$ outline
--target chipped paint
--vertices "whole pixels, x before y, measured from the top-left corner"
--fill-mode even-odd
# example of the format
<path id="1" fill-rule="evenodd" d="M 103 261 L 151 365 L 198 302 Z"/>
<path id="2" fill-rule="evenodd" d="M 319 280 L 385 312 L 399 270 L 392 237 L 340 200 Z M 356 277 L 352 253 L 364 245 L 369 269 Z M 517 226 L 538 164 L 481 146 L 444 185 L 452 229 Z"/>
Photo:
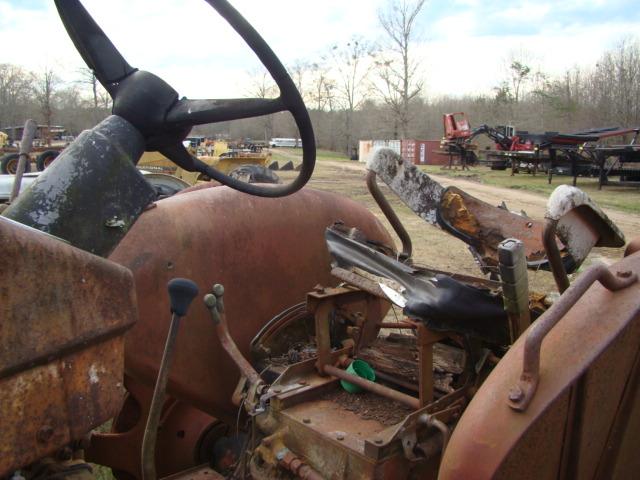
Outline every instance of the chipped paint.
<path id="1" fill-rule="evenodd" d="M 373 154 L 367 163 L 367 168 L 375 173 L 399 196 L 401 200 L 423 219 L 429 223 L 437 226 L 437 219 L 436 214 L 444 189 L 441 185 L 408 161 L 404 160 L 399 154 L 388 148 L 378 148 Z"/>

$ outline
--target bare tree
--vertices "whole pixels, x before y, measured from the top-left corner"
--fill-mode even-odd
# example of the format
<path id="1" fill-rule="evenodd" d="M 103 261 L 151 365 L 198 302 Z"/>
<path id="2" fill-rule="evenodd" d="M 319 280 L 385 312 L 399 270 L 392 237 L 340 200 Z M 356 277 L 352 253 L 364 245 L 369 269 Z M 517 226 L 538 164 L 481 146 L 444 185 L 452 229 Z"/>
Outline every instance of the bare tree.
<path id="1" fill-rule="evenodd" d="M 335 88 L 330 88 L 330 84 L 326 85 L 327 92 L 335 92 L 335 97 L 344 111 L 346 153 L 350 155 L 353 147 L 353 119 L 354 113 L 361 105 L 370 90 L 369 75 L 373 67 L 372 57 L 373 49 L 372 45 L 361 38 L 355 37 L 343 46 L 334 45 L 331 50 L 332 65 L 336 75 Z"/>
<path id="2" fill-rule="evenodd" d="M 386 9 L 378 12 L 378 19 L 388 37 L 385 52 L 377 63 L 382 86 L 379 90 L 384 101 L 393 112 L 396 126 L 400 128 L 400 134 L 404 139 L 408 136 L 410 120 L 410 110 L 409 106 L 412 100 L 419 96 L 423 87 L 423 82 L 417 78 L 417 72 L 419 65 L 410 55 L 410 48 L 415 39 L 415 22 L 426 1 L 427 0 L 389 0 Z"/>
<path id="3" fill-rule="evenodd" d="M 275 97 L 278 93 L 278 88 L 277 86 L 267 71 L 263 69 L 258 69 L 249 73 L 251 77 L 251 83 L 249 89 L 249 95 L 256 98 L 270 98 Z M 263 138 L 266 142 L 273 136 L 273 115 L 268 115 L 263 117 L 261 122 L 262 128 Z"/>
<path id="4" fill-rule="evenodd" d="M 23 123 L 26 116 L 26 110 L 31 99 L 31 81 L 30 74 L 20 67 L 10 64 L 0 64 L 0 126 L 13 126 Z"/>
<path id="5" fill-rule="evenodd" d="M 50 128 L 52 124 L 54 109 L 54 103 L 56 90 L 60 82 L 60 80 L 51 68 L 46 67 L 42 74 L 35 76 L 33 84 L 33 89 L 35 97 L 39 105 L 44 121 L 48 128 Z M 46 140 L 50 143 L 49 133 Z"/>

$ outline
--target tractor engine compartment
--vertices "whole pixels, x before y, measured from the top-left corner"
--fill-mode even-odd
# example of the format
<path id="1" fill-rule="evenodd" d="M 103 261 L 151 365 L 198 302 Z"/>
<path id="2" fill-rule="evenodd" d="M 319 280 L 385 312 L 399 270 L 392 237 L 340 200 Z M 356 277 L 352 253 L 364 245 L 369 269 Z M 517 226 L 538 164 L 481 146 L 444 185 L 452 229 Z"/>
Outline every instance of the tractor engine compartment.
<path id="1" fill-rule="evenodd" d="M 349 271 L 334 264 L 333 273 L 351 280 L 336 287 L 317 286 L 307 294 L 307 302 L 295 305 L 268 321 L 251 343 L 250 361 L 256 373 L 244 373 L 241 359 L 231 354 L 243 375 L 234 394 L 234 403 L 246 412 L 246 442 L 243 452 L 238 452 L 235 475 L 249 475 L 254 479 L 293 478 L 413 478 L 433 478 L 437 476 L 440 458 L 453 428 L 477 389 L 507 349 L 508 344 L 488 341 L 461 326 L 442 331 L 430 328 L 424 321 L 407 317 L 400 319 L 395 309 L 391 310 L 384 290 L 361 269 Z M 457 281 L 489 298 L 497 298 L 498 283 L 478 278 L 466 277 Z M 360 232 L 350 230 L 351 239 L 366 249 L 372 246 Z M 344 225 L 338 225 L 327 229 L 327 242 L 332 242 L 332 234 L 346 237 Z M 494 318 L 498 330 L 508 330 L 508 318 L 504 315 Z M 434 272 L 420 270 L 420 276 L 433 278 Z M 370 377 L 362 362 L 369 366 L 373 373 Z M 353 374 L 363 367 L 366 374 Z"/>

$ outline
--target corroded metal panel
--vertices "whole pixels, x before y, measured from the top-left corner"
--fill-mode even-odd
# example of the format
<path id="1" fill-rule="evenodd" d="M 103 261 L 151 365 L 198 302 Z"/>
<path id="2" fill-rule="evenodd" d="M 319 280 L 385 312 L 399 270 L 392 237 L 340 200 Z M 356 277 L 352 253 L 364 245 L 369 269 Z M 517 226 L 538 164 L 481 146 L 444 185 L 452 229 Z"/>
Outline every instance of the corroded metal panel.
<path id="1" fill-rule="evenodd" d="M 0 217 L 0 272 L 0 432 L 0 476 L 47 454 L 76 439 L 80 439 L 92 428 L 106 421 L 115 414 L 122 398 L 124 332 L 133 325 L 137 317 L 135 295 L 131 272 L 125 268 L 75 248 L 55 238 Z"/>

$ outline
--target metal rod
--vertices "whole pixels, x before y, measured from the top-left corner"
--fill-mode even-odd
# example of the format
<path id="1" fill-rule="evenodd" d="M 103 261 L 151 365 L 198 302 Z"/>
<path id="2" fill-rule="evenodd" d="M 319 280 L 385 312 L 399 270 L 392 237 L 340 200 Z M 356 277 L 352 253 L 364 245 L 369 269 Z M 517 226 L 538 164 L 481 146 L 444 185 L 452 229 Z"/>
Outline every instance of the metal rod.
<path id="1" fill-rule="evenodd" d="M 557 220 L 547 219 L 545 225 L 542 239 L 551 270 L 553 274 L 558 290 L 562 294 L 569 287 L 570 283 L 557 245 L 555 231 L 556 233 Z"/>
<path id="2" fill-rule="evenodd" d="M 256 385 L 261 382 L 260 376 L 242 354 L 231 336 L 229 331 L 223 304 L 222 295 L 223 289 L 220 285 L 220 291 L 217 295 L 209 294 L 204 297 L 205 305 L 209 308 L 221 345 L 234 362 L 240 371 L 242 375 L 246 377 L 251 385 Z M 215 285 L 214 289 L 219 286 Z"/>
<path id="3" fill-rule="evenodd" d="M 13 202 L 20 192 L 22 177 L 26 168 L 26 163 L 29 158 L 29 153 L 31 150 L 33 140 L 36 132 L 37 126 L 36 121 L 30 119 L 25 122 L 25 124 L 20 145 L 19 156 L 16 174 L 14 180 L 12 191 L 10 196 L 9 203 Z"/>
<path id="4" fill-rule="evenodd" d="M 625 288 L 638 281 L 638 276 L 630 271 L 626 272 L 618 272 L 614 275 L 605 264 L 599 263 L 594 265 L 582 274 L 550 308 L 532 325 L 526 337 L 523 352 L 523 366 L 519 381 L 509 392 L 509 405 L 516 411 L 525 411 L 536 392 L 540 374 L 540 353 L 542 341 L 549 332 L 567 313 L 590 287 L 594 283 L 598 281 L 607 289 L 611 291 L 617 291 Z"/>
<path id="5" fill-rule="evenodd" d="M 399 257 L 404 260 L 410 259 L 412 254 L 412 245 L 411 238 L 393 209 L 378 186 L 376 179 L 376 173 L 370 170 L 366 174 L 366 181 L 369 191 L 383 213 L 400 239 L 402 244 L 402 252 Z"/>
<path id="6" fill-rule="evenodd" d="M 280 465 L 290 471 L 298 478 L 305 480 L 324 480 L 323 476 L 297 456 L 287 448 L 285 453 L 278 452 L 277 456 Z"/>
<path id="7" fill-rule="evenodd" d="M 148 416 L 142 443 L 142 476 L 143 480 L 156 480 L 155 452 L 158 428 L 165 397 L 167 381 L 174 352 L 175 352 L 175 345 L 181 317 L 173 312 L 171 322 L 161 362 Z"/>
<path id="8" fill-rule="evenodd" d="M 390 388 L 351 374 L 345 371 L 331 365 L 325 365 L 324 368 L 325 373 L 358 386 L 363 389 L 367 390 L 382 396 L 401 403 L 415 410 L 420 409 L 420 403 L 419 399 L 397 391 Z"/>

